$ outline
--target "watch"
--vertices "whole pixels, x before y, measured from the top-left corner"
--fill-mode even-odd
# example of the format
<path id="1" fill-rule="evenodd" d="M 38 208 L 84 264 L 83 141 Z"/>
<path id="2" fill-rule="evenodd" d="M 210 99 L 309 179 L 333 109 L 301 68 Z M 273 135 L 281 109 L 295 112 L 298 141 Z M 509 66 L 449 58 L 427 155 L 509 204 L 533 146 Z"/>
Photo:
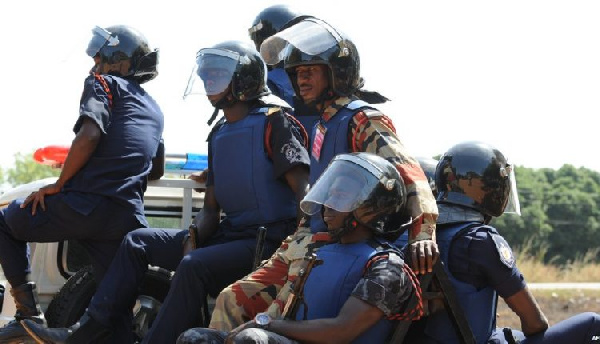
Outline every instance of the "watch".
<path id="1" fill-rule="evenodd" d="M 267 329 L 272 319 L 270 315 L 266 313 L 259 313 L 255 316 L 254 320 L 258 327 L 262 329 Z"/>

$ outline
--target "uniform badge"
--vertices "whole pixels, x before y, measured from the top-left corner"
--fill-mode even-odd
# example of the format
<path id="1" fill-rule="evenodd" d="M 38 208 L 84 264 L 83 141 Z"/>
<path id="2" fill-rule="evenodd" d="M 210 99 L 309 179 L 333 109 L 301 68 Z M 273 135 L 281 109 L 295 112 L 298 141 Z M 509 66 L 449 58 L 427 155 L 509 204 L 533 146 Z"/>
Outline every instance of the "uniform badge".
<path id="1" fill-rule="evenodd" d="M 283 145 L 281 149 L 281 153 L 283 153 L 290 164 L 297 162 L 301 162 L 302 160 L 301 154 L 299 149 L 287 143 Z"/>
<path id="2" fill-rule="evenodd" d="M 321 123 L 317 124 L 316 132 L 315 136 L 313 140 L 312 151 L 311 153 L 314 158 L 319 162 L 321 150 L 323 145 L 325 134 L 327 130 Z"/>
<path id="3" fill-rule="evenodd" d="M 510 247 L 503 237 L 495 234 L 491 234 L 492 238 L 494 242 L 498 253 L 499 253 L 500 261 L 509 268 L 513 268 L 515 263 L 515 259 L 512 251 Z"/>

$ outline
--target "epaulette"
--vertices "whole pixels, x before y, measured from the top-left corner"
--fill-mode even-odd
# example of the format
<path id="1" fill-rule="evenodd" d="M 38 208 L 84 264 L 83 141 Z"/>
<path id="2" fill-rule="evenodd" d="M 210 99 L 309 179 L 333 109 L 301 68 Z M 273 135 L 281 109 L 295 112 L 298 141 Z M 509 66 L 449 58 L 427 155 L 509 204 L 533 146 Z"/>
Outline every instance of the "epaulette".
<path id="1" fill-rule="evenodd" d="M 383 113 L 376 109 L 372 108 L 365 108 L 361 110 L 368 118 L 379 118 L 383 116 Z"/>
<path id="2" fill-rule="evenodd" d="M 280 107 L 270 107 L 266 112 L 266 116 L 270 116 L 270 115 L 282 112 L 282 108 Z"/>

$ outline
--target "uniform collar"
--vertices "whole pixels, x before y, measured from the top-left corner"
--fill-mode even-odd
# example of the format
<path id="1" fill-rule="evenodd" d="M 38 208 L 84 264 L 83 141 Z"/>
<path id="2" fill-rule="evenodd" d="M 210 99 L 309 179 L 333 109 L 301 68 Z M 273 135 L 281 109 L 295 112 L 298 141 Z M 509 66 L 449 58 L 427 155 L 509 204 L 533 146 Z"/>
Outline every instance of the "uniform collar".
<path id="1" fill-rule="evenodd" d="M 322 112 L 321 117 L 325 122 L 328 122 L 332 117 L 336 115 L 339 110 L 351 102 L 353 99 L 346 97 L 339 97 L 330 105 Z"/>
<path id="2" fill-rule="evenodd" d="M 438 208 L 439 216 L 437 220 L 437 225 L 446 224 L 456 223 L 463 222 L 479 222 L 484 223 L 484 216 L 479 212 L 473 209 L 455 205 L 447 204 L 437 204 Z"/>

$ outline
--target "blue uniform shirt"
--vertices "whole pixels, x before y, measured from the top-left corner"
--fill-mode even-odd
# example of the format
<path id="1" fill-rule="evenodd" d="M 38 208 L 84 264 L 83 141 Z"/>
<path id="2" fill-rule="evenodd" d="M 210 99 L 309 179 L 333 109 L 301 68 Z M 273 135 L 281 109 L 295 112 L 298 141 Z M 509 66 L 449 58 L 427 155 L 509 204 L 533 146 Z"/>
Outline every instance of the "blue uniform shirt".
<path id="1" fill-rule="evenodd" d="M 458 236 L 453 242 L 450 248 L 448 267 L 454 277 L 461 281 L 472 285 L 479 289 L 489 286 L 496 290 L 499 296 L 506 298 L 525 288 L 526 284 L 523 276 L 517 267 L 512 250 L 509 245 L 501 235 L 487 232 L 476 232 Z M 456 219 L 447 219 L 446 213 L 456 215 L 460 211 L 469 212 L 466 208 L 450 206 L 439 204 L 440 217 L 437 225 L 443 228 L 444 224 L 454 223 Z M 468 214 L 460 213 L 464 220 L 473 220 Z"/>
<path id="2" fill-rule="evenodd" d="M 141 224 L 147 223 L 143 216 L 143 194 L 146 188 L 148 175 L 152 167 L 151 160 L 156 154 L 162 135 L 164 124 L 163 114 L 154 99 L 136 82 L 109 75 L 103 75 L 112 96 L 112 103 L 103 85 L 91 74 L 85 81 L 84 89 L 80 102 L 80 115 L 73 129 L 77 134 L 85 118 L 90 118 L 96 123 L 102 132 L 102 136 L 96 149 L 87 164 L 71 179 L 64 186 L 64 191 L 81 191 L 68 194 L 67 200 L 74 209 L 84 214 L 91 212 L 98 203 L 98 196 L 109 197 L 125 206 L 134 208 Z"/>

